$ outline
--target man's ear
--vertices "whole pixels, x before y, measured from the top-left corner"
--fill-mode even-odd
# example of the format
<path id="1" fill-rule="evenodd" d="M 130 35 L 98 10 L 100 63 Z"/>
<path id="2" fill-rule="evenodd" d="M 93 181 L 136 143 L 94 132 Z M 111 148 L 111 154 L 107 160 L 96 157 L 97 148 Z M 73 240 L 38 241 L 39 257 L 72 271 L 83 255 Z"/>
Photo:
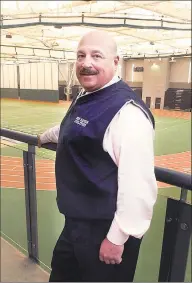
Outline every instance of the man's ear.
<path id="1" fill-rule="evenodd" d="M 115 66 L 117 66 L 119 62 L 119 56 L 116 56 L 114 59 Z"/>

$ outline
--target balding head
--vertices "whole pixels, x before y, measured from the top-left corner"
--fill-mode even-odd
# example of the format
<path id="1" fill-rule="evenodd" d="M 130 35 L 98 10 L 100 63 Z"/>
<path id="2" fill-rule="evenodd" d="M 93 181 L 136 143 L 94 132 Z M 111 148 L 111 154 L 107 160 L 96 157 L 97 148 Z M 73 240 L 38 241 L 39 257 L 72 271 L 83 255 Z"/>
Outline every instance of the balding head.
<path id="1" fill-rule="evenodd" d="M 112 79 L 115 74 L 117 67 L 119 59 L 117 55 L 117 47 L 116 43 L 112 37 L 106 32 L 102 31 L 91 31 L 83 36 L 80 41 L 78 45 L 77 51 L 76 74 L 79 81 L 86 91 L 91 91 L 96 90 L 102 87 L 106 84 Z"/>
<path id="2" fill-rule="evenodd" d="M 115 41 L 112 36 L 108 33 L 104 31 L 91 31 L 83 36 L 80 41 L 78 45 L 78 49 L 84 44 L 87 42 L 92 42 L 92 44 L 98 44 L 99 42 L 100 47 L 106 48 L 113 56 L 117 56 L 117 45 Z"/>

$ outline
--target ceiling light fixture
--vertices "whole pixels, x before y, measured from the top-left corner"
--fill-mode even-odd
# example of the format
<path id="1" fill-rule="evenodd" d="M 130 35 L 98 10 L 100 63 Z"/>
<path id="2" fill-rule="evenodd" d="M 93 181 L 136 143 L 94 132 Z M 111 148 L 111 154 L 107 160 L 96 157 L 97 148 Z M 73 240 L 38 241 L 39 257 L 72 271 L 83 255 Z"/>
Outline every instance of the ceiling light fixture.
<path id="1" fill-rule="evenodd" d="M 155 63 L 153 63 L 153 66 L 152 64 L 151 69 L 155 71 L 160 69 L 160 66 Z"/>

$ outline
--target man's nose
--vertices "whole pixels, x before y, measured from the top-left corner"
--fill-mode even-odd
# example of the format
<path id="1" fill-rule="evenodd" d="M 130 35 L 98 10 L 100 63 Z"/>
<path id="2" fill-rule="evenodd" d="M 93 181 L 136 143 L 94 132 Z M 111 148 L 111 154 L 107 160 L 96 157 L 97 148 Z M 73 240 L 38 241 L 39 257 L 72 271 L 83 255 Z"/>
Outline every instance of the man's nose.
<path id="1" fill-rule="evenodd" d="M 84 59 L 82 63 L 83 63 L 83 66 L 88 68 L 92 67 L 92 60 L 90 56 L 86 56 L 85 58 L 84 56 Z"/>

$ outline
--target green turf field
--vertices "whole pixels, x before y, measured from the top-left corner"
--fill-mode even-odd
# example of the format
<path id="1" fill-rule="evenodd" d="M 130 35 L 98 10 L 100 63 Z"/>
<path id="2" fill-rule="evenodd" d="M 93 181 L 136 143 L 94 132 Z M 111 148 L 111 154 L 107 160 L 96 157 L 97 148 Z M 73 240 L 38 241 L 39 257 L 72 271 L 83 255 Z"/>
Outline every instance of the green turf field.
<path id="1" fill-rule="evenodd" d="M 40 133 L 48 128 L 60 123 L 67 110 L 64 106 L 53 104 L 41 104 L 30 102 L 25 102 L 1 100 L 1 127 L 3 127 L 32 134 Z M 178 199 L 181 191 L 177 188 L 167 188 L 165 189 L 160 189 L 157 202 L 155 206 L 154 215 L 151 227 L 145 236 L 142 245 L 135 277 L 135 282 L 148 282 L 157 281 L 158 277 L 163 230 L 167 196 Z M 37 191 L 38 222 L 39 242 L 39 256 L 42 266 L 49 270 L 52 251 L 55 243 L 63 227 L 64 221 L 63 217 L 59 213 L 56 204 L 56 191 Z M 1 226 L 2 236 L 4 237 L 26 253 L 27 245 L 25 209 L 25 199 L 24 190 L 12 188 L 1 188 Z M 191 149 L 191 125 L 189 120 L 160 117 L 155 117 L 156 123 L 155 155 L 160 155 L 187 151 Z M 15 144 L 14 146 L 2 148 L 1 155 L 10 156 L 22 157 L 23 153 L 22 149 L 27 149 L 27 145 L 23 144 Z M 46 158 L 55 159 L 55 153 L 44 149 L 36 149 L 38 159 Z M 191 256 L 189 256 L 185 281 L 190 283 L 191 279 Z M 190 202 L 192 194 L 188 194 L 188 201 Z"/>
<path id="2" fill-rule="evenodd" d="M 46 104 L 30 102 L 22 102 L 11 100 L 1 100 L 1 127 L 5 127 L 11 129 L 31 134 L 37 134 L 41 133 L 47 129 L 56 125 L 60 123 L 65 114 L 67 110 L 65 107 L 57 104 Z M 187 151 L 191 149 L 191 121 L 177 118 L 155 117 L 156 123 L 155 150 L 155 155 L 159 155 L 182 152 Z M 55 157 L 54 153 L 49 152 L 45 157 Z M 23 145 L 17 146 L 19 148 L 23 148 Z M 41 149 L 37 152 L 41 153 Z M 46 152 L 42 150 L 43 154 Z"/>

